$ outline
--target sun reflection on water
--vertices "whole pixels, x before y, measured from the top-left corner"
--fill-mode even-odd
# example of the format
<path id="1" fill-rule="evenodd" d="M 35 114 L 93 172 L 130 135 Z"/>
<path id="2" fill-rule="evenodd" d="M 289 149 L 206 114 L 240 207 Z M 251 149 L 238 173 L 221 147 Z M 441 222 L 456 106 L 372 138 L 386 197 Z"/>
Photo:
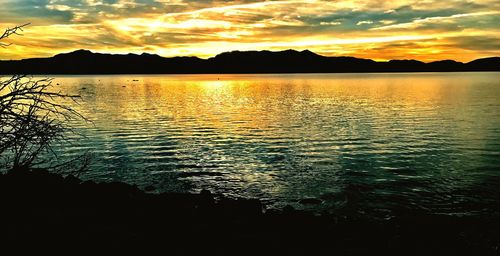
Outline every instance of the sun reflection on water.
<path id="1" fill-rule="evenodd" d="M 416 74 L 256 75 L 100 76 L 57 77 L 61 88 L 70 92 L 81 92 L 86 103 L 80 106 L 82 113 L 95 122 L 95 127 L 81 126 L 90 139 L 78 143 L 93 150 L 96 160 L 89 178 L 120 180 L 146 185 L 155 184 L 161 192 L 177 189 L 175 181 L 182 180 L 194 185 L 194 191 L 204 188 L 231 196 L 259 197 L 274 205 L 289 203 L 304 197 L 333 198 L 359 185 L 368 190 L 365 196 L 375 202 L 370 193 L 381 189 L 389 195 L 407 195 L 409 200 L 420 200 L 412 191 L 438 190 L 448 193 L 464 187 L 472 186 L 500 165 L 496 153 L 500 147 L 500 117 L 498 112 L 490 111 L 492 107 L 498 108 L 497 73 L 483 74 L 466 74 Z M 68 148 L 64 153 L 69 156 L 79 151 Z"/>

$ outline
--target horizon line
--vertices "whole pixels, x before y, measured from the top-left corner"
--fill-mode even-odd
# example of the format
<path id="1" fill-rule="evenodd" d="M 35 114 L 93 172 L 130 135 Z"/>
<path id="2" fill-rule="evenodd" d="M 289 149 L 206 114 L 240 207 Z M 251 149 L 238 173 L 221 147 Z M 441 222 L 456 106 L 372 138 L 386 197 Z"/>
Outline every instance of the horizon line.
<path id="1" fill-rule="evenodd" d="M 276 53 L 289 51 L 300 52 L 310 52 L 314 54 L 322 57 L 333 58 L 344 58 L 342 57 L 370 60 L 377 62 L 402 61 L 418 61 L 424 63 L 430 63 L 444 61 L 452 61 L 465 64 L 479 59 L 496 58 L 500 57 L 500 56 L 483 56 L 478 58 L 472 59 L 466 62 L 463 62 L 452 59 L 445 59 L 430 61 L 424 61 L 416 59 L 409 58 L 399 59 L 383 59 L 385 60 L 378 59 L 362 58 L 350 55 L 322 55 L 308 49 L 300 50 L 293 49 L 291 48 L 283 50 L 233 50 L 220 52 L 210 57 L 205 58 L 193 55 L 162 56 L 156 53 L 145 52 L 137 53 L 132 52 L 124 53 L 115 53 L 98 51 L 87 49 L 80 48 L 74 50 L 62 52 L 48 57 L 36 57 L 16 59 L 0 59 L 0 61 L 19 61 L 33 59 L 43 59 L 52 58 L 58 55 L 70 54 L 81 51 L 89 52 L 93 54 L 121 55 L 153 55 L 168 59 L 171 58 L 196 58 L 204 60 L 208 60 L 217 56 L 225 53 L 242 52 L 269 52 Z"/>

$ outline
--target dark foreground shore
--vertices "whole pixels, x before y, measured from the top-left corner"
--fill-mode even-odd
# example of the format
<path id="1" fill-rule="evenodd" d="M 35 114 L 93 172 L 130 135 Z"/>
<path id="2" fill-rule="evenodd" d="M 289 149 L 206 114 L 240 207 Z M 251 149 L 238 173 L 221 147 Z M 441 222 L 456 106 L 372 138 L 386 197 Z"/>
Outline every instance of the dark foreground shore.
<path id="1" fill-rule="evenodd" d="M 298 211 L 288 207 L 280 211 L 266 211 L 258 200 L 241 199 L 237 200 L 221 199 L 215 200 L 208 190 L 198 194 L 153 194 L 144 192 L 134 186 L 121 183 L 108 183 L 98 184 L 88 181 L 84 182 L 72 176 L 64 177 L 41 170 L 31 171 L 18 171 L 0 175 L 1 225 L 0 250 L 51 252 L 64 252 L 69 255 L 82 252 L 96 253 L 109 252 L 135 252 L 142 255 L 154 252 L 165 255 L 365 255 L 500 255 L 500 219 L 492 218 L 440 216 L 414 212 L 402 214 L 389 220 L 379 221 L 366 217 L 337 216 L 331 215 L 317 216 L 310 212 Z"/>

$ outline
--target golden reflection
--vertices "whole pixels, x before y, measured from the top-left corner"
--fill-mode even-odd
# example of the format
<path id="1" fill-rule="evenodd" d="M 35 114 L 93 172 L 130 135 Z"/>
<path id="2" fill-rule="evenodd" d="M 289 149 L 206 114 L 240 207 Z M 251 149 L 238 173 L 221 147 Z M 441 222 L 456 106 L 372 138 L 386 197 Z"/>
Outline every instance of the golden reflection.
<path id="1" fill-rule="evenodd" d="M 437 75 L 420 76 L 408 78 L 405 74 L 383 75 L 368 74 L 363 76 L 346 74 L 334 75 L 335 80 L 330 80 L 328 75 L 307 75 L 306 79 L 302 77 L 265 75 L 267 76 L 229 75 L 170 76 L 159 77 L 155 76 L 133 77 L 98 77 L 82 84 L 82 78 L 57 78 L 56 82 L 67 85 L 66 89 L 81 93 L 89 104 L 84 110 L 90 119 L 100 120 L 110 126 L 119 125 L 114 120 L 127 120 L 167 118 L 173 118 L 173 123 L 189 120 L 194 125 L 226 130 L 230 134 L 248 133 L 254 130 L 260 130 L 272 127 L 277 123 L 288 122 L 298 122 L 302 125 L 313 125 L 306 122 L 302 123 L 299 119 L 319 115 L 329 115 L 339 111 L 343 113 L 362 112 L 375 117 L 387 115 L 392 107 L 397 107 L 400 113 L 416 115 L 429 114 L 418 111 L 424 108 L 432 108 L 436 102 L 459 102 L 464 96 L 467 89 L 467 79 L 455 81 L 465 86 L 458 86 Z M 369 86 L 365 84 L 365 79 L 370 80 Z M 88 88 L 84 91 L 80 90 L 83 86 Z M 311 126 L 312 130 L 322 128 Z M 104 114 L 106 118 L 100 119 Z"/>
<path id="2" fill-rule="evenodd" d="M 210 90 L 214 89 L 218 90 L 222 88 L 220 87 L 230 86 L 235 82 L 230 80 L 228 81 L 220 81 L 219 79 L 216 81 L 199 81 L 197 85 L 204 87 L 206 90 Z"/>
<path id="3" fill-rule="evenodd" d="M 57 77 L 54 83 L 64 92 L 82 94 L 84 103 L 77 106 L 80 112 L 94 122 L 92 127 L 82 124 L 92 139 L 97 152 L 111 152 L 110 160 L 120 152 L 127 160 L 124 169 L 135 163 L 142 174 L 146 165 L 154 169 L 155 173 L 191 171 L 222 172 L 220 177 L 193 177 L 192 182 L 211 183 L 215 187 L 229 186 L 228 191 L 240 191 L 258 185 L 259 192 L 277 195 L 303 189 L 309 191 L 326 179 L 334 185 L 337 171 L 352 171 L 352 167 L 364 171 L 367 166 L 354 160 L 370 158 L 370 174 L 383 178 L 396 168 L 405 169 L 416 160 L 427 171 L 436 169 L 436 165 L 443 163 L 439 170 L 449 168 L 462 168 L 463 162 L 432 161 L 432 159 L 453 159 L 445 152 L 460 151 L 464 145 L 479 148 L 488 147 L 484 143 L 495 126 L 495 112 L 486 113 L 474 104 L 492 104 L 495 100 L 495 74 L 481 73 L 458 74 L 428 73 L 422 74 L 332 74 L 287 75 L 181 75 L 159 76 L 75 76 Z M 442 150 L 441 140 L 450 140 L 443 155 L 435 155 L 434 148 Z M 383 160 L 396 154 L 401 162 Z M 431 161 L 415 159 L 423 153 Z M 490 90 L 478 90 L 478 86 L 490 86 Z M 103 171 L 109 171 L 112 167 L 102 166 Z M 189 167 L 172 170 L 177 165 Z"/>

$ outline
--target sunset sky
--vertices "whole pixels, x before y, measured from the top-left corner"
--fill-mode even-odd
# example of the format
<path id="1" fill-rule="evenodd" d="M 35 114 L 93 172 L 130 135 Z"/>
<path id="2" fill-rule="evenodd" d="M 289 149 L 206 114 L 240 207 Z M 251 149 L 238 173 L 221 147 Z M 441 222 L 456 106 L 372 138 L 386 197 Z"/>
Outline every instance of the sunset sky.
<path id="1" fill-rule="evenodd" d="M 79 49 L 87 49 L 97 52 L 122 53 L 155 53 L 165 57 L 176 56 L 197 56 L 205 58 L 213 56 L 221 52 L 235 50 L 260 50 L 309 49 L 319 54 L 330 56 L 353 56 L 378 60 L 399 59 L 415 59 L 426 61 L 441 59 L 453 59 L 461 61 L 469 61 L 481 57 L 500 56 L 500 0 L 459 1 L 455 0 L 396 0 L 392 1 L 370 0 L 341 0 L 337 1 L 309 0 L 258 1 L 248 0 L 231 1 L 223 0 L 50 0 L 0 0 L 0 28 L 7 28 L 17 24 L 32 23 L 23 30 L 23 36 L 14 36 L 4 42 L 13 44 L 7 48 L 0 48 L 0 59 L 18 59 L 32 57 L 46 57 Z"/>

